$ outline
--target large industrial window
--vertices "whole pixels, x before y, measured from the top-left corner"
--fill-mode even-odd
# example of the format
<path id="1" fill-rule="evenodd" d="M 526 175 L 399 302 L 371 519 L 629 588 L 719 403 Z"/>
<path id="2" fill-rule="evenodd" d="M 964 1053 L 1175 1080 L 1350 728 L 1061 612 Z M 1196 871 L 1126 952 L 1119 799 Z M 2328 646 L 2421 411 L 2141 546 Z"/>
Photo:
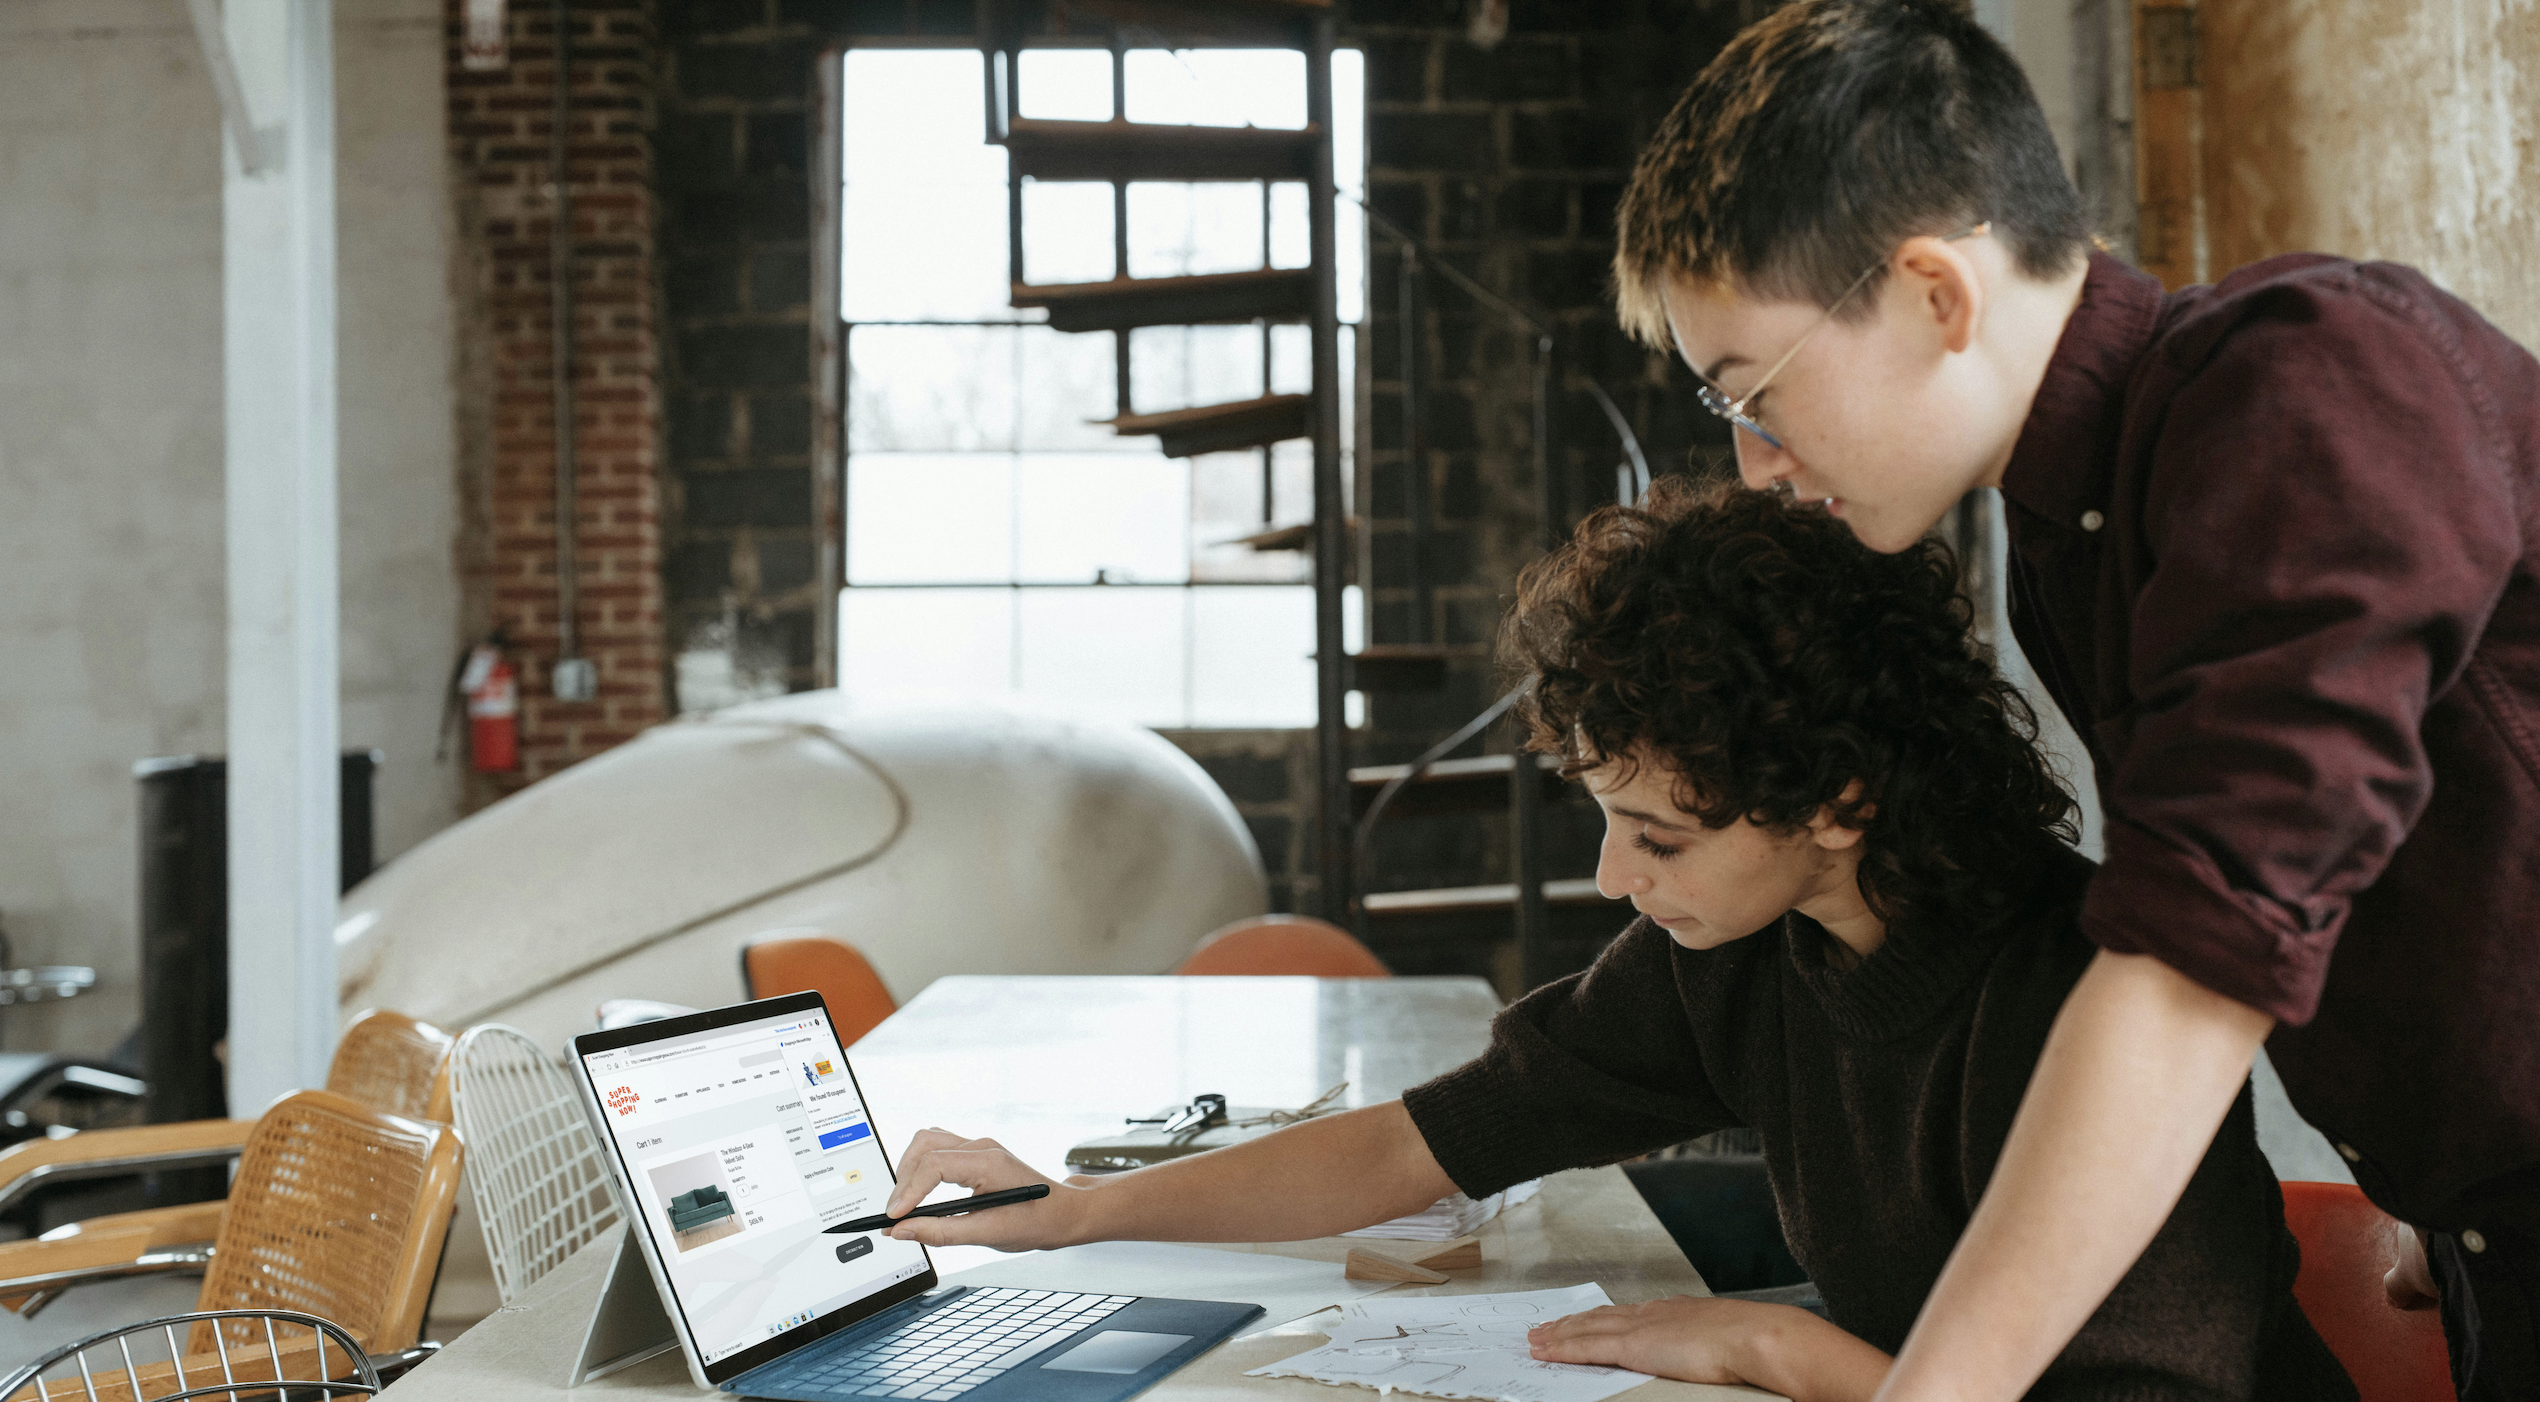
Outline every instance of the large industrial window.
<path id="1" fill-rule="evenodd" d="M 1309 558 L 1240 542 L 1312 516 L 1310 442 L 1176 460 L 1161 456 L 1154 439 L 1112 435 L 1123 368 L 1114 333 L 1060 334 L 1008 306 L 1007 156 L 983 135 L 983 64 L 975 51 L 850 50 L 843 69 L 842 313 L 847 350 L 845 588 L 840 599 L 839 685 L 856 697 L 955 692 L 1013 694 L 1159 727 L 1305 726 L 1314 723 L 1313 611 Z M 1131 278 L 1303 266 L 1310 260 L 1305 186 L 1293 183 L 1130 184 L 1119 239 L 1111 184 L 1029 182 L 1023 191 L 1024 277 L 1035 284 L 1106 280 L 1123 252 Z M 1306 326 L 1153 327 L 1128 333 L 1125 374 L 1134 411 L 1148 413 L 1311 388 Z M 1127 51 L 1116 86 L 1131 122 L 1303 127 L 1306 56 L 1279 50 Z M 1356 52 L 1334 56 L 1344 471 L 1350 471 L 1355 331 L 1364 303 L 1362 69 Z M 1022 116 L 1103 121 L 1115 115 L 1114 55 L 1103 49 L 1039 49 L 1022 54 L 1018 88 Z"/>

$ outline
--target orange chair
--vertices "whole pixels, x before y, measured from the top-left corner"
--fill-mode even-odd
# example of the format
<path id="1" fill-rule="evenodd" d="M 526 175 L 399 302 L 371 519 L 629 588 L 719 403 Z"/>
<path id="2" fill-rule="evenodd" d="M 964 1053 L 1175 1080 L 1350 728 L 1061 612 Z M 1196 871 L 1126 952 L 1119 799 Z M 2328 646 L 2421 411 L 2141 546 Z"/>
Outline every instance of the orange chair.
<path id="1" fill-rule="evenodd" d="M 1207 935 L 1175 972 L 1181 975 L 1278 975 L 1334 978 L 1391 977 L 1391 971 L 1351 933 L 1318 919 L 1286 915 L 1270 915 L 1238 921 Z"/>
<path id="2" fill-rule="evenodd" d="M 785 937 L 764 938 L 743 948 L 741 958 L 743 988 L 748 999 L 758 999 L 814 990 L 823 995 L 841 1045 L 851 1045 L 895 1012 L 897 1004 L 873 966 L 854 947 L 816 932 Z"/>
<path id="3" fill-rule="evenodd" d="M 2381 1281 L 2391 1265 L 2394 1233 L 2406 1230 L 2372 1204 L 2360 1190 L 2348 1184 L 2298 1181 L 2282 1183 L 2287 1222 L 2299 1242 L 2302 1260 L 2294 1291 L 2306 1315 L 2354 1380 L 2363 1402 L 2451 1402 L 2455 1398 L 2444 1337 L 2437 1311 L 2403 1311 L 2389 1304 Z"/>

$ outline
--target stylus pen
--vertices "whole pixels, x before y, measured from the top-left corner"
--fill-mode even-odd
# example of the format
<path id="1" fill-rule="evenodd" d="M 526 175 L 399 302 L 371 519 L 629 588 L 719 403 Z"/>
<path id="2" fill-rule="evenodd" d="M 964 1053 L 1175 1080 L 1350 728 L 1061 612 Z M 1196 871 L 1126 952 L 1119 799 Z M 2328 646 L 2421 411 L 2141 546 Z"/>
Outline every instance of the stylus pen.
<path id="1" fill-rule="evenodd" d="M 877 1215 L 850 1220 L 825 1229 L 825 1233 L 835 1234 L 880 1231 L 908 1218 L 958 1215 L 981 1209 L 1025 1202 L 1045 1198 L 1050 1192 L 1048 1184 L 1033 1184 L 1022 1187 L 986 1193 L 915 1208 L 901 1218 Z"/>

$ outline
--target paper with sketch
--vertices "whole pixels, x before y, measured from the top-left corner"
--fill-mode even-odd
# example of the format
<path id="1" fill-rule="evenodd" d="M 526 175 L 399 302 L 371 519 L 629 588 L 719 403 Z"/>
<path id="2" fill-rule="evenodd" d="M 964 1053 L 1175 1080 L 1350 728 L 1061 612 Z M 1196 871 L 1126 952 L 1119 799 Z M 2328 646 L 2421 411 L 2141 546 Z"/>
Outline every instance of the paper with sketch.
<path id="1" fill-rule="evenodd" d="M 1541 1362 L 1530 1357 L 1525 1331 L 1537 1324 L 1612 1302 L 1594 1283 L 1564 1289 L 1514 1293 L 1369 1299 L 1345 1305 L 1324 1346 L 1251 1371 L 1251 1375 L 1295 1377 L 1433 1397 L 1510 1402 L 1598 1402 L 1649 1381 L 1648 1376 L 1614 1368 Z"/>
<path id="2" fill-rule="evenodd" d="M 1347 1280 L 1340 1265 L 1262 1253 L 1147 1242 L 1102 1242 L 1053 1250 L 1018 1253 L 945 1277 L 945 1284 L 1081 1291 L 1260 1304 L 1266 1312 L 1246 1333 L 1279 1326 L 1320 1310 L 1390 1288 L 1391 1283 Z"/>

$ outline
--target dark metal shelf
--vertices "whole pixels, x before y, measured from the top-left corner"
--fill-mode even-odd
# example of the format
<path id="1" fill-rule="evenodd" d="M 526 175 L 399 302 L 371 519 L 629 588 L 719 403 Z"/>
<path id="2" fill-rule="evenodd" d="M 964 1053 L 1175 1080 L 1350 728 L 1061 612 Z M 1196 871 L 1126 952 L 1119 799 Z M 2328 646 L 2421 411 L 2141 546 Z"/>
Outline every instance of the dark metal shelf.
<path id="1" fill-rule="evenodd" d="M 1041 181 L 1126 181 L 1191 182 L 1304 180 L 1310 176 L 1314 150 L 1323 137 L 1319 130 L 1150 124 L 1121 121 L 1074 121 L 1017 118 L 1011 125 L 1005 143 L 1016 174 Z"/>
<path id="2" fill-rule="evenodd" d="M 1049 314 L 1049 325 L 1060 331 L 1083 332 L 1260 320 L 1293 321 L 1305 319 L 1313 309 L 1315 270 L 1303 268 L 1067 284 L 1013 284 L 1011 302 L 1017 308 L 1045 308 Z"/>

